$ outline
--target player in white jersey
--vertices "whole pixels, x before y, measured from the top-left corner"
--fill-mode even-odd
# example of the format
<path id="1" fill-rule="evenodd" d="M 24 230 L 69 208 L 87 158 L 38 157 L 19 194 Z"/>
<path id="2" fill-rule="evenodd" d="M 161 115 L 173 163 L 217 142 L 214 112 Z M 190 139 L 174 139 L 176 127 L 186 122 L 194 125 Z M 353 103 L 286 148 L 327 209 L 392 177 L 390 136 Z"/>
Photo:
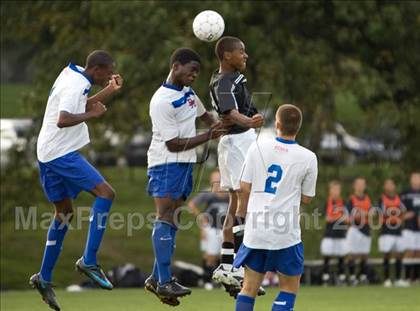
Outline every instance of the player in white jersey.
<path id="1" fill-rule="evenodd" d="M 152 235 L 152 239 L 155 256 L 155 261 L 152 274 L 145 282 L 145 288 L 154 294 L 164 303 L 171 305 L 179 305 L 178 297 L 190 294 L 191 290 L 181 285 L 172 278 L 170 266 L 175 246 L 178 219 L 176 211 L 185 201 L 192 190 L 192 177 L 193 165 L 196 161 L 196 154 L 194 148 L 223 134 L 221 122 L 217 122 L 205 109 L 202 103 L 191 87 L 199 72 L 201 61 L 199 55 L 193 50 L 186 48 L 179 48 L 171 55 L 170 66 L 171 70 L 167 79 L 152 97 L 150 104 L 150 113 L 153 135 L 150 147 L 148 151 L 148 175 L 149 179 L 148 188 L 149 195 L 153 197 L 157 215 Z M 197 135 L 195 123 L 198 117 L 211 128 L 204 133 Z"/>
<path id="2" fill-rule="evenodd" d="M 295 300 L 303 270 L 303 245 L 301 239 L 301 231 L 299 221 L 300 203 L 308 204 L 315 195 L 317 172 L 317 158 L 314 153 L 296 143 L 295 138 L 301 126 L 302 116 L 300 109 L 292 105 L 281 105 L 277 111 L 276 116 L 276 128 L 278 137 L 253 143 L 246 156 L 241 179 L 241 198 L 239 208 L 247 210 L 244 239 L 243 243 L 234 261 L 234 267 L 245 267 L 245 275 L 242 289 L 236 301 L 236 311 L 252 311 L 257 293 L 266 272 L 271 271 L 279 274 L 280 284 L 280 292 L 273 304 L 272 311 L 293 310 Z"/>
<path id="3" fill-rule="evenodd" d="M 106 112 L 106 107 L 101 103 L 112 94 L 120 89 L 123 81 L 119 75 L 112 75 L 115 65 L 111 56 L 105 51 L 98 50 L 91 53 L 87 58 L 85 68 L 72 64 L 64 68 L 56 80 L 50 92 L 41 130 L 38 137 L 37 148 L 37 154 L 42 186 L 49 201 L 55 205 L 55 216 L 48 231 L 46 245 L 40 272 L 30 277 L 30 284 L 39 291 L 44 301 L 54 310 L 60 310 L 51 283 L 53 270 L 60 254 L 62 246 L 73 212 L 72 200 L 83 190 L 91 193 L 96 197 L 91 211 L 89 232 L 83 257 L 76 262 L 76 269 L 80 272 L 85 274 L 101 287 L 110 290 L 113 286 L 97 263 L 96 254 L 102 240 L 106 225 L 106 219 L 115 195 L 114 191 L 97 170 L 77 151 L 90 142 L 87 124 L 85 122 L 101 116 Z M 88 98 L 91 88 L 94 84 L 106 87 L 93 96 Z"/>

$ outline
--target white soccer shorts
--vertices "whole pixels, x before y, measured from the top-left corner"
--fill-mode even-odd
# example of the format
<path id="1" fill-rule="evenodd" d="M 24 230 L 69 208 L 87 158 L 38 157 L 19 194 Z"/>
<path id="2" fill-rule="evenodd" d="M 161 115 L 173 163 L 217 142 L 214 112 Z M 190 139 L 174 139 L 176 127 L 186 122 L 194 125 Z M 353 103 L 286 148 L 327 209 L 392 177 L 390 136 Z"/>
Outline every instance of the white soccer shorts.
<path id="1" fill-rule="evenodd" d="M 352 254 L 368 255 L 370 253 L 371 245 L 371 237 L 369 236 L 364 235 L 358 228 L 354 227 L 351 226 L 348 231 L 347 234 L 347 238 L 349 249 L 349 253 Z"/>
<path id="2" fill-rule="evenodd" d="M 221 176 L 221 187 L 224 189 L 229 189 L 238 190 L 240 187 L 240 180 L 242 172 L 242 167 L 248 150 L 250 146 L 256 139 L 255 129 L 250 129 L 245 132 L 238 134 L 233 134 L 222 136 L 218 145 L 218 163 Z"/>
<path id="3" fill-rule="evenodd" d="M 404 252 L 405 248 L 403 237 L 399 235 L 385 234 L 380 236 L 378 240 L 379 251 L 383 253 L 388 253 L 392 251 L 397 252 L 399 253 Z"/>
<path id="4" fill-rule="evenodd" d="M 404 247 L 404 250 L 412 250 L 410 251 L 420 250 L 420 232 L 415 231 L 411 230 L 403 230 L 402 234 Z"/>
<path id="5" fill-rule="evenodd" d="M 213 256 L 219 256 L 221 252 L 222 245 L 223 239 L 223 234 L 221 229 L 218 229 L 210 227 L 205 227 L 203 229 L 205 233 L 205 239 L 200 242 L 201 251 L 208 255 Z"/>
<path id="6" fill-rule="evenodd" d="M 336 238 L 326 237 L 322 239 L 320 248 L 322 256 L 331 256 L 342 257 L 348 254 L 348 242 L 346 238 Z"/>

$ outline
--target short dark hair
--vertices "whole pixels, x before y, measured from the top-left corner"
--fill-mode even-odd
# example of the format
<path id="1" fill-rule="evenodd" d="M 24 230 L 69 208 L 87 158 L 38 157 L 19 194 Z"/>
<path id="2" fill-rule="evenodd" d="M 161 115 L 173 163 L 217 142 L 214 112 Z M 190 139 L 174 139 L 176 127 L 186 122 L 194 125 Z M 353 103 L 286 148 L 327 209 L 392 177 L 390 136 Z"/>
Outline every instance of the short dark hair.
<path id="1" fill-rule="evenodd" d="M 302 114 L 301 110 L 297 107 L 293 105 L 289 104 L 284 104 L 279 107 L 276 113 L 276 117 L 279 122 L 281 127 L 280 130 L 283 135 L 290 136 L 296 135 L 300 129 L 302 124 Z"/>
<path id="2" fill-rule="evenodd" d="M 170 68 L 176 62 L 178 62 L 184 65 L 192 61 L 195 61 L 201 64 L 201 59 L 198 53 L 193 50 L 189 48 L 183 47 L 184 48 L 179 48 L 175 50 L 172 54 L 170 58 Z"/>
<path id="3" fill-rule="evenodd" d="M 107 51 L 101 50 L 95 50 L 88 55 L 86 59 L 86 68 L 91 68 L 97 66 L 106 66 L 114 64 L 114 61 L 112 57 Z"/>
<path id="4" fill-rule="evenodd" d="M 236 44 L 242 42 L 239 38 L 231 36 L 225 36 L 218 40 L 216 44 L 215 49 L 215 53 L 219 60 L 221 61 L 223 60 L 224 52 L 231 52 L 236 48 Z"/>

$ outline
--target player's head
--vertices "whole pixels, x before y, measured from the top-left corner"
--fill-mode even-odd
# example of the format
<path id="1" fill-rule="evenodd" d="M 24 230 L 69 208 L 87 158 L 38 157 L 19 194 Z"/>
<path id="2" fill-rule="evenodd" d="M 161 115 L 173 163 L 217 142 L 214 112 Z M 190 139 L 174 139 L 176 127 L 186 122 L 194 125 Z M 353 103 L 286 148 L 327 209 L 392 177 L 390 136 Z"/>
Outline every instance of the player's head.
<path id="1" fill-rule="evenodd" d="M 338 199 L 341 195 L 341 185 L 340 181 L 336 180 L 333 180 L 329 182 L 329 195 L 331 198 Z"/>
<path id="2" fill-rule="evenodd" d="M 358 177 L 354 179 L 353 184 L 353 189 L 355 194 L 359 195 L 363 195 L 366 189 L 366 179 L 362 177 Z"/>
<path id="3" fill-rule="evenodd" d="M 297 107 L 293 105 L 289 104 L 284 104 L 277 109 L 275 126 L 280 135 L 285 136 L 295 137 L 299 131 L 301 127 L 302 123 L 302 114 L 301 110 Z"/>
<path id="4" fill-rule="evenodd" d="M 420 172 L 412 172 L 410 176 L 410 185 L 413 190 L 420 190 Z"/>
<path id="5" fill-rule="evenodd" d="M 111 55 L 107 52 L 103 50 L 95 50 L 87 56 L 86 60 L 85 71 L 92 79 L 94 83 L 98 85 L 105 86 L 111 78 L 115 67 L 115 63 Z"/>
<path id="6" fill-rule="evenodd" d="M 245 46 L 243 42 L 239 38 L 228 36 L 223 36 L 216 44 L 215 49 L 215 53 L 220 63 L 224 63 L 234 70 L 239 71 L 244 71 L 246 67 L 246 63 L 248 56 L 245 50 Z"/>
<path id="7" fill-rule="evenodd" d="M 210 175 L 210 180 L 211 191 L 214 192 L 219 192 L 221 191 L 220 184 L 221 176 L 220 178 L 220 173 L 218 170 L 214 170 Z"/>
<path id="8" fill-rule="evenodd" d="M 383 187 L 385 193 L 389 195 L 394 195 L 396 192 L 396 186 L 394 180 L 390 178 L 386 179 L 385 179 Z"/>
<path id="9" fill-rule="evenodd" d="M 170 68 L 172 77 L 174 81 L 178 84 L 186 86 L 190 86 L 194 81 L 198 75 L 200 71 L 201 63 L 201 59 L 198 53 L 193 50 L 189 48 L 177 48 L 172 54 L 170 58 Z"/>

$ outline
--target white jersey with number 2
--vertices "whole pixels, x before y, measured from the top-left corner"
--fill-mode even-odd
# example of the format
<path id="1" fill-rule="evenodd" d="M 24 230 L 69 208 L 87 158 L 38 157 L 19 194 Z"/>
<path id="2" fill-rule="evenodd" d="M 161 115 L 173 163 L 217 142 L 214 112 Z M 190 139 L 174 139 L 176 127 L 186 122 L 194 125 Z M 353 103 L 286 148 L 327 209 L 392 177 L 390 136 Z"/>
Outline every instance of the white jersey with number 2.
<path id="1" fill-rule="evenodd" d="M 252 184 L 248 205 L 244 237 L 244 245 L 249 248 L 275 250 L 286 248 L 301 243 L 301 232 L 299 219 L 301 196 L 315 197 L 317 173 L 317 157 L 313 152 L 291 140 L 286 140 L 278 137 L 254 142 L 248 151 L 243 168 L 242 181 Z"/>

